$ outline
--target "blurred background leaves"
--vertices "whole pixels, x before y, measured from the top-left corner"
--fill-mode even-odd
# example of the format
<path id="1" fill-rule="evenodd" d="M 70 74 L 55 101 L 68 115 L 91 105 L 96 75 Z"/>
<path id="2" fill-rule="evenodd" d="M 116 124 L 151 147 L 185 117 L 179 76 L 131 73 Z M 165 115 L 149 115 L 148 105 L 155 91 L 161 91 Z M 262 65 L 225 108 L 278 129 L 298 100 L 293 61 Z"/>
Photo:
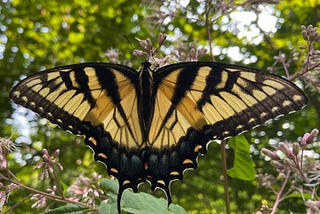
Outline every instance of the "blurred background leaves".
<path id="1" fill-rule="evenodd" d="M 298 48 L 307 44 L 301 34 L 301 25 L 319 26 L 320 3 L 316 0 L 268 1 L 243 0 L 239 1 L 192 1 L 184 0 L 158 1 L 134 0 L 130 1 L 118 0 L 109 1 L 105 0 L 95 1 L 82 0 L 78 1 L 42 1 L 0 0 L 0 136 L 12 137 L 18 145 L 18 150 L 10 155 L 9 167 L 24 184 L 39 188 L 46 185 L 37 181 L 37 174 L 32 165 L 40 159 L 42 147 L 52 151 L 61 148 L 60 160 L 65 168 L 58 176 L 67 186 L 71 184 L 74 178 L 82 174 L 90 176 L 94 170 L 108 178 L 104 165 L 94 162 L 92 151 L 85 146 L 81 137 L 76 137 L 50 124 L 44 119 L 37 118 L 34 113 L 24 109 L 18 108 L 9 101 L 9 91 L 16 82 L 26 76 L 41 70 L 63 65 L 93 61 L 108 61 L 105 54 L 112 47 L 120 52 L 120 62 L 131 61 L 134 68 L 139 69 L 142 58 L 132 57 L 132 48 L 123 35 L 127 36 L 134 47 L 138 46 L 135 38 L 150 38 L 156 44 L 158 32 L 166 33 L 169 37 L 161 50 L 163 55 L 178 52 L 188 52 L 188 46 L 204 47 L 211 51 L 216 61 L 231 63 L 264 69 L 270 68 L 279 75 L 285 75 L 283 65 L 275 63 L 274 56 L 284 55 L 288 61 L 287 65 L 291 75 L 300 70 L 306 59 L 307 50 Z M 208 155 L 199 158 L 199 170 L 185 172 L 184 181 L 172 183 L 173 201 L 192 213 L 224 213 L 223 185 L 221 179 L 221 158 L 219 144 L 211 143 Z M 261 157 L 259 152 L 261 148 L 270 146 L 274 142 L 299 139 L 304 133 L 319 125 L 320 102 L 318 88 L 304 80 L 294 80 L 307 94 L 310 100 L 309 106 L 303 110 L 285 117 L 245 135 L 250 143 L 251 158 L 256 161 L 256 171 L 272 171 L 272 166 Z M 231 208 L 238 213 L 256 212 L 265 198 L 272 200 L 273 195 L 266 189 L 257 189 L 255 180 L 247 181 L 230 179 Z M 301 206 L 302 200 L 293 202 L 288 199 L 281 204 L 284 213 L 290 209 L 300 213 L 305 211 Z M 20 189 L 9 197 L 7 205 L 9 207 L 21 200 L 27 193 Z M 31 202 L 26 201 L 16 208 L 16 212 L 35 213 L 30 208 Z M 233 162 L 233 150 L 227 149 L 229 169 Z M 143 184 L 140 189 L 150 193 L 148 184 Z M 210 53 L 199 60 L 211 60 Z M 319 84 L 319 71 L 313 80 Z M 165 197 L 160 190 L 153 195 Z M 318 42 L 314 48 L 319 49 Z"/>

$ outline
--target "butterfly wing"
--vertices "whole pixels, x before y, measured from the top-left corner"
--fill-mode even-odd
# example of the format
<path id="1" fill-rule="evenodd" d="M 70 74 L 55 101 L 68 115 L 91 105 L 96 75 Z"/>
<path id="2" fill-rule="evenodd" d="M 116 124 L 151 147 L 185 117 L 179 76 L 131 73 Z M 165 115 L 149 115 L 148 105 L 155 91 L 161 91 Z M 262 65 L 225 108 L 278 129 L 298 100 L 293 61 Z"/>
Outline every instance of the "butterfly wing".
<path id="1" fill-rule="evenodd" d="M 138 75 L 136 71 L 128 67 L 113 64 L 99 63 L 84 63 L 51 69 L 31 76 L 18 83 L 12 91 L 10 96 L 16 103 L 28 108 L 48 119 L 53 123 L 59 125 L 62 129 L 70 131 L 75 134 L 89 135 L 90 131 L 90 127 L 94 127 L 102 125 L 104 130 L 108 130 L 112 138 L 118 142 L 127 142 L 127 147 L 135 147 L 137 142 L 141 142 L 142 137 L 140 125 L 138 122 L 136 85 L 138 81 Z"/>
<path id="2" fill-rule="evenodd" d="M 244 131 L 249 130 L 258 125 L 260 125 L 270 119 L 299 110 L 307 103 L 307 99 L 303 92 L 295 85 L 289 81 L 281 77 L 260 70 L 247 68 L 228 64 L 200 62 L 194 63 L 180 63 L 163 67 L 157 71 L 154 78 L 157 86 L 155 108 L 155 113 L 151 125 L 150 140 L 155 147 L 160 147 L 161 143 L 166 139 L 168 146 L 176 145 L 181 136 L 185 135 L 189 127 L 199 130 L 205 125 L 209 125 L 215 129 L 214 139 L 223 139 L 230 136 L 234 136 Z"/>
<path id="3" fill-rule="evenodd" d="M 139 106 L 140 93 L 139 74 L 131 68 L 121 65 L 102 63 L 86 63 L 67 66 L 48 70 L 29 77 L 17 84 L 9 95 L 15 102 L 34 111 L 58 125 L 63 129 L 86 136 L 85 141 L 95 152 L 95 159 L 104 162 L 107 166 L 108 173 L 115 176 L 119 180 L 118 210 L 120 210 L 120 201 L 122 193 L 126 188 L 132 188 L 136 193 L 138 184 L 148 179 L 151 183 L 152 190 L 158 187 L 166 192 L 169 204 L 171 200 L 169 185 L 173 179 L 182 179 L 184 169 L 197 167 L 197 158 L 199 153 L 206 153 L 206 146 L 211 139 L 222 139 L 232 136 L 261 124 L 272 118 L 298 110 L 306 104 L 307 99 L 300 89 L 290 82 L 280 77 L 257 70 L 231 65 L 206 62 L 190 62 L 166 66 L 153 73 L 153 90 L 154 110 L 149 127 L 142 127 L 142 121 L 150 121 L 141 117 Z M 150 66 L 148 62 L 144 66 Z M 148 71 L 147 67 L 142 71 Z M 148 147 L 144 145 L 147 141 Z"/>
<path id="4" fill-rule="evenodd" d="M 171 180 L 182 179 L 184 169 L 197 167 L 197 157 L 199 152 L 205 153 L 208 142 L 212 139 L 223 139 L 233 136 L 262 124 L 271 119 L 301 109 L 307 102 L 307 98 L 299 88 L 287 80 L 278 76 L 255 69 L 219 63 L 203 62 L 190 62 L 171 65 L 161 68 L 154 74 L 155 94 L 155 109 L 150 129 L 149 140 L 153 147 L 159 150 L 159 154 L 155 161 L 150 161 L 148 176 L 153 188 L 159 187 L 165 190 L 170 200 L 169 184 Z M 165 169 L 160 174 L 158 169 Z"/>

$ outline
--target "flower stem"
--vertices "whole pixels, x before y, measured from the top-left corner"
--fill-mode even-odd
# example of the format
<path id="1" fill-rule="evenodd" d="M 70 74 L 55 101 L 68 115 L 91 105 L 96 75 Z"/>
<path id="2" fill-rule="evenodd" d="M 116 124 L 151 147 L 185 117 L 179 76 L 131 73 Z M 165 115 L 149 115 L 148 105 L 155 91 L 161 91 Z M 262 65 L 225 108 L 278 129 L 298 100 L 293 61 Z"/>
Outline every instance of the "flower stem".
<path id="1" fill-rule="evenodd" d="M 278 192 L 276 200 L 272 209 L 272 210 L 271 214 L 274 214 L 275 213 L 278 206 L 281 200 L 282 194 L 284 190 L 285 186 L 286 186 L 291 173 L 291 170 L 288 170 L 284 181 L 281 187 L 279 192 Z"/>

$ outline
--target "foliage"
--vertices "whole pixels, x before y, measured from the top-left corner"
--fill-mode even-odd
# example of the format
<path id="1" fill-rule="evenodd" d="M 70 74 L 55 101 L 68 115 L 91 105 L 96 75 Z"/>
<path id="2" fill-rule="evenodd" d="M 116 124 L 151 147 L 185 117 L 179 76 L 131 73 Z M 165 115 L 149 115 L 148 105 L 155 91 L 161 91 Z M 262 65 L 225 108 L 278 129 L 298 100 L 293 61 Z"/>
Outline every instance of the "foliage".
<path id="1" fill-rule="evenodd" d="M 256 172 L 274 181 L 270 187 L 259 179 L 247 181 L 228 177 L 230 193 L 230 207 L 233 212 L 253 213 L 259 211 L 267 213 L 272 212 L 275 203 L 279 213 L 286 213 L 290 210 L 297 212 L 304 212 L 308 209 L 317 208 L 319 190 L 302 192 L 303 183 L 297 183 L 296 189 L 285 195 L 280 190 L 282 186 L 288 188 L 286 179 L 296 180 L 296 174 L 283 174 L 279 168 L 269 164 L 268 159 L 258 153 L 263 148 L 279 151 L 279 141 L 301 142 L 301 136 L 316 127 L 320 127 L 319 78 L 319 43 L 317 37 L 317 29 L 308 25 L 319 26 L 318 12 L 320 7 L 319 3 L 313 0 L 297 1 L 257 1 L 253 0 L 229 1 L 182 1 L 86 1 L 6 1 L 2 0 L 0 7 L 0 136 L 12 136 L 18 149 L 1 150 L 0 163 L 0 206 L 4 212 L 31 213 L 45 211 L 49 213 L 77 212 L 86 210 L 103 213 L 103 210 L 111 210 L 116 196 L 114 190 L 104 183 L 113 181 L 100 179 L 99 175 L 107 176 L 104 166 L 93 161 L 93 153 L 83 145 L 82 138 L 64 132 L 42 119 L 37 119 L 34 114 L 11 105 L 8 98 L 8 93 L 14 82 L 27 75 L 46 68 L 86 61 L 102 61 L 111 60 L 110 48 L 117 48 L 116 52 L 121 53 L 117 61 L 124 63 L 129 62 L 138 68 L 141 58 L 131 57 L 132 48 L 123 35 L 127 36 L 132 44 L 136 46 L 135 38 L 156 37 L 160 31 L 167 34 L 168 38 L 161 51 L 177 60 L 190 60 L 193 53 L 205 47 L 210 53 L 200 59 L 230 62 L 254 67 L 267 68 L 272 72 L 286 76 L 297 83 L 308 95 L 310 103 L 304 110 L 282 118 L 244 135 L 250 143 L 250 154 L 247 150 L 239 156 L 239 151 L 227 148 L 227 156 L 228 168 L 232 168 L 232 164 L 246 157 L 252 170 L 254 159 Z M 225 213 L 224 189 L 220 177 L 222 168 L 219 144 L 211 143 L 207 156 L 199 158 L 199 170 L 185 172 L 183 182 L 172 182 L 173 202 L 181 205 L 189 213 Z M 153 205 L 148 208 L 158 208 L 164 201 L 143 193 L 135 194 L 127 190 L 123 197 L 124 209 L 128 212 L 137 212 L 142 201 Z M 315 163 L 319 158 L 319 142 L 315 141 L 306 146 L 313 155 L 305 157 L 303 164 Z M 87 197 L 80 198 L 77 194 L 65 204 L 67 190 L 74 186 L 78 182 L 82 182 L 82 191 L 86 191 Z M 50 161 L 48 154 L 60 148 L 60 154 L 53 156 L 54 160 L 58 157 L 63 169 L 51 162 L 49 169 L 46 161 Z M 269 22 L 275 20 L 275 24 L 270 30 L 263 27 L 263 16 L 268 15 Z M 44 146 L 50 152 L 45 155 L 44 164 L 39 164 Z M 184 213 L 181 207 L 169 206 L 177 213 Z M 234 140 L 230 147 L 237 147 L 242 141 Z M 43 180 L 39 179 L 40 169 L 33 169 L 36 165 L 42 169 Z M 242 12 L 247 21 L 240 20 L 237 12 Z M 153 195 L 164 198 L 163 192 L 156 191 Z M 139 190 L 151 193 L 143 184 Z M 11 140 L 1 140 L 0 148 Z M 240 169 L 235 165 L 232 171 Z M 137 203 L 129 200 L 137 198 Z M 75 199 L 88 200 L 84 202 Z"/>
<path id="2" fill-rule="evenodd" d="M 256 172 L 255 171 L 255 165 L 251 157 L 250 156 L 250 146 L 248 142 L 245 138 L 244 136 L 238 136 L 229 140 L 228 144 L 234 151 L 234 157 L 233 166 L 232 168 L 228 170 L 228 175 L 233 178 L 236 178 L 247 181 L 251 181 L 255 179 Z"/>

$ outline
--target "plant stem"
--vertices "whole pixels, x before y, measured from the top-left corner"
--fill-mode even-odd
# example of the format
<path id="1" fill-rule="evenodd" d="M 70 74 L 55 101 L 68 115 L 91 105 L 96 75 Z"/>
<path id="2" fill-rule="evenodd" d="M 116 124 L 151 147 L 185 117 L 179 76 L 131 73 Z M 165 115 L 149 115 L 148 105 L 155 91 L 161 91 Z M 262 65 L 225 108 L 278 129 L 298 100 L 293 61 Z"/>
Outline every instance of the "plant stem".
<path id="1" fill-rule="evenodd" d="M 227 169 L 227 163 L 225 147 L 226 143 L 226 140 L 222 140 L 221 143 L 221 150 L 222 160 L 223 174 L 224 180 L 223 178 L 224 184 L 224 189 L 225 199 L 226 213 L 229 214 L 231 213 L 230 208 L 230 200 L 228 188 L 228 184 Z"/>
<path id="2" fill-rule="evenodd" d="M 13 180 L 9 178 L 2 175 L 1 174 L 1 179 L 3 179 L 15 184 L 20 187 L 25 189 L 33 193 L 34 194 L 38 194 L 54 200 L 62 202 L 76 204 L 80 205 L 84 207 L 91 208 L 88 204 L 77 201 L 71 200 L 62 196 L 56 195 L 55 195 L 41 191 L 25 185 L 18 181 L 14 174 L 9 170 L 8 171 L 9 175 L 15 179 L 16 180 Z"/>
<path id="3" fill-rule="evenodd" d="M 31 194 L 25 197 L 21 200 L 6 210 L 3 214 L 5 214 L 9 213 L 14 209 L 27 200 L 31 198 L 33 194 Z"/>
<path id="4" fill-rule="evenodd" d="M 211 28 L 210 14 L 211 8 L 210 9 L 212 2 L 207 0 L 205 4 L 205 19 L 207 35 L 208 39 L 209 51 L 212 61 L 213 62 L 215 62 L 215 59 L 213 54 L 212 45 Z"/>
<path id="5" fill-rule="evenodd" d="M 273 207 L 272 210 L 271 214 L 274 214 L 275 213 L 278 206 L 281 200 L 281 197 L 285 187 L 287 183 L 290 176 L 291 170 L 288 170 L 284 181 L 277 195 L 277 197 Z"/>

